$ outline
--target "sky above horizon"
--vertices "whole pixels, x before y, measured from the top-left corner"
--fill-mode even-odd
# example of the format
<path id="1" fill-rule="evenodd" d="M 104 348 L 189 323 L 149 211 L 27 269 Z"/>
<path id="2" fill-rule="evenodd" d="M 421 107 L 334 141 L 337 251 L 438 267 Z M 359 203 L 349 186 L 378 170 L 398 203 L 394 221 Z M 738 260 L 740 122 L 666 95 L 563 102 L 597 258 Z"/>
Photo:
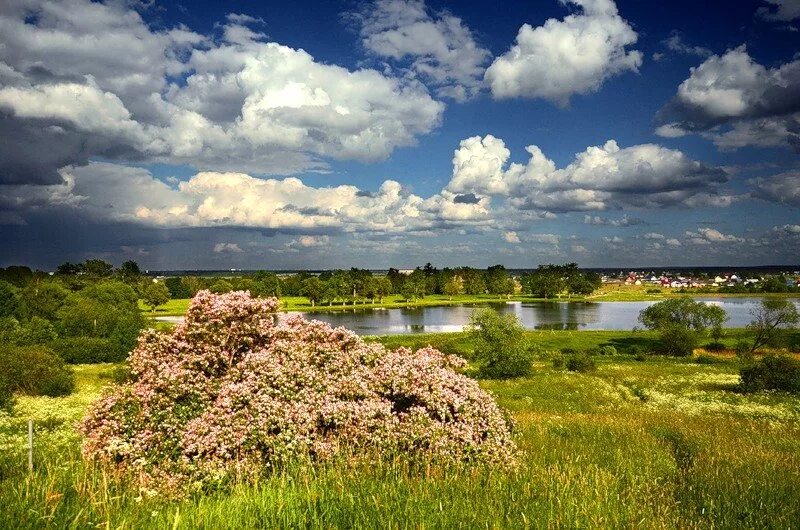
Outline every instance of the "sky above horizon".
<path id="1" fill-rule="evenodd" d="M 148 269 L 298 269 L 411 267 L 418 264 L 529 267 L 542 263 L 575 261 L 586 267 L 798 264 L 800 238 L 800 0 L 728 0 L 652 2 L 629 0 L 545 0 L 504 3 L 501 10 L 480 1 L 181 2 L 151 1 L 6 0 L 0 8 L 0 264 L 21 264 L 50 269 L 63 262 L 98 257 L 117 263 L 132 258 Z"/>

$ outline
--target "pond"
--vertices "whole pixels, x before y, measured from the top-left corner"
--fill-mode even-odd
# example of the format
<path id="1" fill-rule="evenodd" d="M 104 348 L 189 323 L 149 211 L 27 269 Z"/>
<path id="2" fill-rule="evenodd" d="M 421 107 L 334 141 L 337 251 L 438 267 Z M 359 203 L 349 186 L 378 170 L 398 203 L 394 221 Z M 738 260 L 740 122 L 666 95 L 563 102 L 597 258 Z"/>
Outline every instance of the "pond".
<path id="1" fill-rule="evenodd" d="M 510 302 L 489 305 L 501 312 L 515 314 L 527 329 L 615 330 L 629 330 L 640 325 L 637 320 L 640 311 L 655 302 Z M 439 307 L 417 307 L 386 309 L 358 309 L 310 313 L 306 317 L 327 322 L 335 326 L 343 326 L 361 335 L 379 335 L 461 331 L 469 322 L 471 314 L 482 305 L 456 305 Z M 761 298 L 719 298 L 710 297 L 696 299 L 720 306 L 727 312 L 729 318 L 725 327 L 743 327 L 752 320 L 751 310 L 761 303 Z M 183 317 L 157 317 L 158 321 L 180 321 Z"/>

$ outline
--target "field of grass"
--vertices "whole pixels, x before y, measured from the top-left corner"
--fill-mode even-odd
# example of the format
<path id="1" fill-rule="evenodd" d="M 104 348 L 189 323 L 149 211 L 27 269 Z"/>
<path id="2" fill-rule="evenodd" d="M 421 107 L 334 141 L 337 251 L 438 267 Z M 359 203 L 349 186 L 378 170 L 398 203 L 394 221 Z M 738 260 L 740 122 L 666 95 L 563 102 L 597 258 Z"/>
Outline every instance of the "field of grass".
<path id="1" fill-rule="evenodd" d="M 553 369 L 544 353 L 530 378 L 481 382 L 513 416 L 522 457 L 519 469 L 508 471 L 455 468 L 408 469 L 401 457 L 379 465 L 333 464 L 322 467 L 298 467 L 263 479 L 259 484 L 238 484 L 226 490 L 173 501 L 128 485 L 82 461 L 74 424 L 108 381 L 113 365 L 77 366 L 77 393 L 65 398 L 19 397 L 14 416 L 0 414 L 0 528 L 255 528 L 334 528 L 621 527 L 652 528 L 792 528 L 800 519 L 800 398 L 774 393 L 747 396 L 736 392 L 738 365 L 736 359 L 722 354 L 713 364 L 701 364 L 691 359 L 649 358 L 641 363 L 626 354 L 599 358 L 597 373 L 579 374 Z M 644 332 L 528 332 L 527 339 L 547 349 L 583 348 L 598 344 L 643 345 L 653 338 Z M 471 348 L 463 333 L 379 338 L 391 346 L 433 343 L 459 351 Z M 35 473 L 26 472 L 25 424 L 28 417 L 36 420 Z"/>

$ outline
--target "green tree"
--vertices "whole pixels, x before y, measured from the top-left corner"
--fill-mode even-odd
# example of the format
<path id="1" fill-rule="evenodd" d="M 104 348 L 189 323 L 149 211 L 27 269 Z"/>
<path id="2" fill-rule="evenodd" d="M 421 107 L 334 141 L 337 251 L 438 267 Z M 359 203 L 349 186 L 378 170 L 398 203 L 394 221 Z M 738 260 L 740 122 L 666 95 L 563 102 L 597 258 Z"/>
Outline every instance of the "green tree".
<path id="1" fill-rule="evenodd" d="M 661 345 L 664 353 L 669 355 L 680 356 L 691 355 L 693 350 L 697 345 L 701 337 L 710 326 L 720 325 L 727 317 L 719 307 L 710 305 L 687 298 L 676 298 L 663 301 L 650 306 L 640 312 L 639 321 L 648 328 L 659 332 Z"/>
<path id="2" fill-rule="evenodd" d="M 468 331 L 475 344 L 475 360 L 479 365 L 479 372 L 483 377 L 504 379 L 529 375 L 532 370 L 533 353 L 526 347 L 524 337 L 524 328 L 514 314 L 503 315 L 491 309 L 482 309 L 473 314 Z"/>
<path id="3" fill-rule="evenodd" d="M 752 352 L 770 344 L 774 344 L 785 331 L 795 326 L 800 320 L 800 316 L 794 303 L 785 299 L 764 299 L 758 307 L 751 312 L 753 319 L 747 327 L 753 334 Z"/>
<path id="4" fill-rule="evenodd" d="M 473 295 L 484 294 L 486 291 L 486 285 L 482 274 L 478 271 L 469 267 L 462 267 L 457 270 L 457 274 L 462 278 L 463 284 L 463 290 L 466 294 Z"/>
<path id="5" fill-rule="evenodd" d="M 527 292 L 537 297 L 548 299 L 562 292 L 565 288 L 565 282 L 562 276 L 562 271 L 560 266 L 554 265 L 540 265 L 537 270 L 530 273 L 524 277 L 524 284 Z"/>
<path id="6" fill-rule="evenodd" d="M 112 275 L 114 269 L 112 264 L 100 259 L 89 259 L 84 262 L 83 267 L 83 271 L 87 274 L 95 277 L 104 278 Z"/>
<path id="7" fill-rule="evenodd" d="M 150 282 L 144 289 L 142 295 L 143 300 L 146 305 L 151 308 L 152 313 L 155 314 L 156 308 L 167 303 L 170 299 L 170 291 L 164 283 L 160 282 Z"/>
<path id="8" fill-rule="evenodd" d="M 710 328 L 710 334 L 715 346 L 719 345 L 723 334 L 723 325 L 728 320 L 728 316 L 724 309 L 715 305 L 709 305 L 706 314 L 708 320 L 708 324 Z"/>
<path id="9" fill-rule="evenodd" d="M 496 294 L 500 295 L 505 294 L 513 294 L 514 290 L 514 286 L 513 281 L 503 265 L 494 265 L 487 269 L 485 282 L 488 292 L 492 294 Z"/>
<path id="10" fill-rule="evenodd" d="M 232 286 L 231 282 L 225 279 L 219 279 L 209 287 L 210 291 L 216 294 L 222 294 L 227 293 L 233 290 L 233 286 Z"/>
<path id="11" fill-rule="evenodd" d="M 17 287 L 23 287 L 29 283 L 34 277 L 34 273 L 29 267 L 25 266 L 12 265 L 5 268 L 0 268 L 0 281 L 5 281 Z"/>
<path id="12" fill-rule="evenodd" d="M 17 316 L 20 311 L 20 300 L 16 288 L 9 283 L 4 281 L 0 281 L 0 318 Z"/>
<path id="13" fill-rule="evenodd" d="M 56 320 L 58 311 L 63 304 L 69 292 L 57 282 L 53 281 L 33 281 L 26 286 L 21 293 L 21 298 L 26 310 L 26 314 L 30 317 L 38 316 L 52 322 Z"/>
<path id="14" fill-rule="evenodd" d="M 375 294 L 378 298 L 380 303 L 383 303 L 384 298 L 388 296 L 392 293 L 392 284 L 388 277 L 384 276 L 375 279 L 374 284 L 374 290 Z"/>
<path id="15" fill-rule="evenodd" d="M 164 280 L 164 284 L 169 291 L 171 299 L 184 299 L 192 297 L 192 293 L 180 277 L 169 277 Z"/>
<path id="16" fill-rule="evenodd" d="M 304 280 L 301 292 L 302 295 L 308 298 L 312 305 L 312 307 L 322 300 L 324 293 L 325 286 L 321 280 L 317 277 L 312 277 Z"/>
<path id="17" fill-rule="evenodd" d="M 132 260 L 127 260 L 129 261 L 125 261 L 117 271 L 120 278 L 127 283 L 133 283 L 138 282 L 141 276 L 141 271 L 138 263 Z"/>
<path id="18" fill-rule="evenodd" d="M 445 283 L 443 290 L 443 294 L 447 295 L 451 301 L 453 296 L 457 296 L 463 292 L 463 282 L 460 276 L 454 275 Z"/>
<path id="19" fill-rule="evenodd" d="M 272 297 L 281 297 L 281 282 L 276 273 L 268 271 L 259 271 L 254 274 L 253 278 L 256 283 L 252 294 L 256 296 L 263 297 L 269 296 Z"/>

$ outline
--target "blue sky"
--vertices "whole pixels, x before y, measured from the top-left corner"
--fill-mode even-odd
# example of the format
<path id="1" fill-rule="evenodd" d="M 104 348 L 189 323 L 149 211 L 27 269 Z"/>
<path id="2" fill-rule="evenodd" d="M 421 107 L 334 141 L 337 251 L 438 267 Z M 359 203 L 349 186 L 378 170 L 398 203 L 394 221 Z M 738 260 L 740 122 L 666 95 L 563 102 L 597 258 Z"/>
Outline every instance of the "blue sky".
<path id="1" fill-rule="evenodd" d="M 530 267 L 545 262 L 575 261 L 586 266 L 795 264 L 800 235 L 800 1 L 786 0 L 653 2 L 598 0 L 508 2 L 499 10 L 484 3 L 381 0 L 374 2 L 116 2 L 13 0 L 0 7 L 0 242 L 5 249 L 0 264 L 24 263 L 44 268 L 97 256 L 116 262 L 132 258 L 149 268 L 304 268 L 413 266 L 419 264 Z"/>

